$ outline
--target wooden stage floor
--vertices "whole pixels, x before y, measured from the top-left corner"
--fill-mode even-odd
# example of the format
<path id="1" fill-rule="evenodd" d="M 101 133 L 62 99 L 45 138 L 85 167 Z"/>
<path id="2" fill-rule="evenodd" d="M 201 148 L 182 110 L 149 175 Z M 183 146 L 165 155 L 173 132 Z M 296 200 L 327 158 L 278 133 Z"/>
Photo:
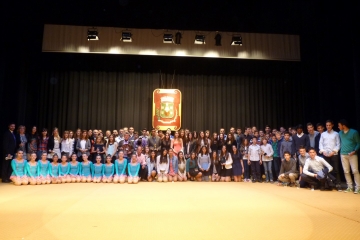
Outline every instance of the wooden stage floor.
<path id="1" fill-rule="evenodd" d="M 0 240 L 15 239 L 33 240 L 46 239 L 148 239 L 217 239 L 221 240 L 236 239 L 314 239 L 319 240 L 360 239 L 360 196 L 352 193 L 311 191 L 307 189 L 280 187 L 265 183 L 216 183 L 212 182 L 160 183 L 142 182 L 136 185 L 80 183 L 55 185 L 23 186 L 18 187 L 11 184 L 0 184 Z"/>

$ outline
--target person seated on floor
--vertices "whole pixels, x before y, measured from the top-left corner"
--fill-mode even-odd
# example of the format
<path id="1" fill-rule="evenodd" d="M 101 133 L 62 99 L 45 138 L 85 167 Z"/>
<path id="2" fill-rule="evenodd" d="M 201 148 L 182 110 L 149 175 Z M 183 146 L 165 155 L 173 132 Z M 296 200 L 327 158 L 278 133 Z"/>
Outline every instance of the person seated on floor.
<path id="1" fill-rule="evenodd" d="M 134 152 L 131 156 L 131 161 L 128 165 L 128 177 L 127 179 L 129 184 L 133 183 L 136 184 L 139 182 L 140 178 L 139 176 L 140 164 L 137 160 L 137 157 L 135 153 Z"/>
<path id="2" fill-rule="evenodd" d="M 298 177 L 298 172 L 296 168 L 296 162 L 292 157 L 291 159 L 291 155 L 289 151 L 285 151 L 284 154 L 284 159 L 281 164 L 280 171 L 278 178 L 279 182 L 278 185 L 282 185 L 282 183 L 286 183 L 286 184 L 290 182 L 290 186 L 292 187 L 296 185 L 296 183 L 295 182 Z"/>
<path id="3" fill-rule="evenodd" d="M 299 169 L 300 177 L 298 183 L 299 181 L 299 187 L 301 188 L 305 188 L 307 185 L 308 184 L 301 179 L 301 174 L 303 173 L 303 169 L 306 161 L 309 157 L 309 155 L 306 151 L 306 148 L 304 146 L 300 146 L 299 151 L 300 154 L 299 155 L 298 159 Z"/>
<path id="4" fill-rule="evenodd" d="M 320 190 L 329 190 L 331 189 L 325 188 L 325 183 L 327 179 L 327 173 L 332 171 L 333 167 L 322 158 L 316 155 L 316 153 L 315 149 L 311 147 L 310 149 L 309 147 L 309 158 L 306 160 L 301 177 L 302 181 L 306 182 L 311 186 L 311 190 L 316 189 L 320 186 Z"/>
<path id="5" fill-rule="evenodd" d="M 103 169 L 104 167 L 102 162 L 101 164 L 102 157 L 101 159 L 101 155 L 97 154 L 99 155 L 96 155 L 95 160 L 96 161 L 92 166 L 91 171 L 93 182 L 94 183 L 100 183 L 102 181 Z"/>
<path id="6" fill-rule="evenodd" d="M 106 163 L 104 164 L 103 171 L 102 182 L 105 183 L 111 183 L 113 181 L 114 171 L 114 164 L 110 162 L 112 161 L 112 155 L 107 155 L 106 158 Z"/>

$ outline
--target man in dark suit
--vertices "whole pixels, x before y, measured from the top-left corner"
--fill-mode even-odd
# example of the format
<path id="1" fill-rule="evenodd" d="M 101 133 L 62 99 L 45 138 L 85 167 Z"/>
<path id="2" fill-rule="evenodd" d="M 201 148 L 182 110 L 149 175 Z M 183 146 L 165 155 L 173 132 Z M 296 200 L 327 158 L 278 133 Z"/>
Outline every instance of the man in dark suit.
<path id="1" fill-rule="evenodd" d="M 9 128 L 5 133 L 3 139 L 3 152 L 5 156 L 2 159 L 2 182 L 4 183 L 8 183 L 11 181 L 9 180 L 11 173 L 11 160 L 15 158 L 16 146 L 16 139 L 14 131 L 15 130 L 15 126 L 14 122 L 9 124 Z"/>

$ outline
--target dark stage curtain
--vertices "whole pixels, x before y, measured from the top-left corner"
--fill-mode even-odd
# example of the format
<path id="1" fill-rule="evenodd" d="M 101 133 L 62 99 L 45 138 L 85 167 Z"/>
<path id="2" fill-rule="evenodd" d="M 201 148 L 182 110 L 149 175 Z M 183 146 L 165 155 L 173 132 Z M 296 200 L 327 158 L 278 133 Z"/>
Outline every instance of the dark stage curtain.
<path id="1" fill-rule="evenodd" d="M 59 127 L 60 131 L 79 128 L 86 129 L 98 128 L 103 130 L 110 129 L 118 129 L 125 126 L 133 126 L 138 129 L 151 127 L 152 95 L 153 90 L 157 88 L 178 88 L 183 94 L 182 128 L 188 128 L 192 130 L 203 130 L 218 131 L 221 126 L 228 129 L 232 126 L 242 128 L 249 125 L 255 125 L 262 129 L 266 123 L 278 128 L 283 125 L 287 127 L 302 122 L 304 113 L 302 83 L 295 77 L 264 77 L 259 74 L 254 76 L 176 75 L 174 79 L 172 74 L 164 74 L 160 77 L 160 73 L 140 73 L 73 71 L 57 71 L 52 72 L 45 72 L 39 82 L 39 92 L 27 106 L 29 108 L 29 104 L 39 106 L 31 111 L 38 126 L 50 128 Z"/>

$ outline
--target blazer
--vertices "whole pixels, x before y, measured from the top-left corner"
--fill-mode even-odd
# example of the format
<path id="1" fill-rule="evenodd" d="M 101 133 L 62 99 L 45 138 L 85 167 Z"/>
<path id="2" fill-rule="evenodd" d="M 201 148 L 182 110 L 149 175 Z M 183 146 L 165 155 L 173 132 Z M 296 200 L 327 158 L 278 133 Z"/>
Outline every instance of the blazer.
<path id="1" fill-rule="evenodd" d="M 85 152 L 88 157 L 90 154 L 91 144 L 89 139 L 88 138 L 85 145 L 85 149 L 87 149 L 87 151 Z M 78 141 L 77 142 L 76 148 L 77 152 L 77 156 L 80 157 L 82 156 L 82 152 L 80 151 L 81 147 L 81 143 L 80 145 L 81 140 L 80 140 Z"/>
<path id="2" fill-rule="evenodd" d="M 19 133 L 15 133 L 16 142 L 16 146 L 15 151 L 16 153 L 16 150 L 21 146 L 19 146 L 21 143 L 20 135 Z M 26 133 L 25 135 L 26 137 L 28 142 L 25 144 L 25 151 L 28 152 L 28 149 L 29 137 Z"/>
<path id="3" fill-rule="evenodd" d="M 18 145 L 16 140 L 15 133 L 11 133 L 10 130 L 8 130 L 4 133 L 3 140 L 3 152 L 6 156 L 9 154 L 13 156 L 15 156 L 16 149 Z"/>
<path id="4" fill-rule="evenodd" d="M 47 147 L 48 151 L 53 150 L 54 148 L 54 141 L 55 143 L 54 138 L 54 136 L 52 135 L 50 136 L 49 137 Z M 61 148 L 61 139 L 60 137 L 59 148 L 60 150 Z"/>

